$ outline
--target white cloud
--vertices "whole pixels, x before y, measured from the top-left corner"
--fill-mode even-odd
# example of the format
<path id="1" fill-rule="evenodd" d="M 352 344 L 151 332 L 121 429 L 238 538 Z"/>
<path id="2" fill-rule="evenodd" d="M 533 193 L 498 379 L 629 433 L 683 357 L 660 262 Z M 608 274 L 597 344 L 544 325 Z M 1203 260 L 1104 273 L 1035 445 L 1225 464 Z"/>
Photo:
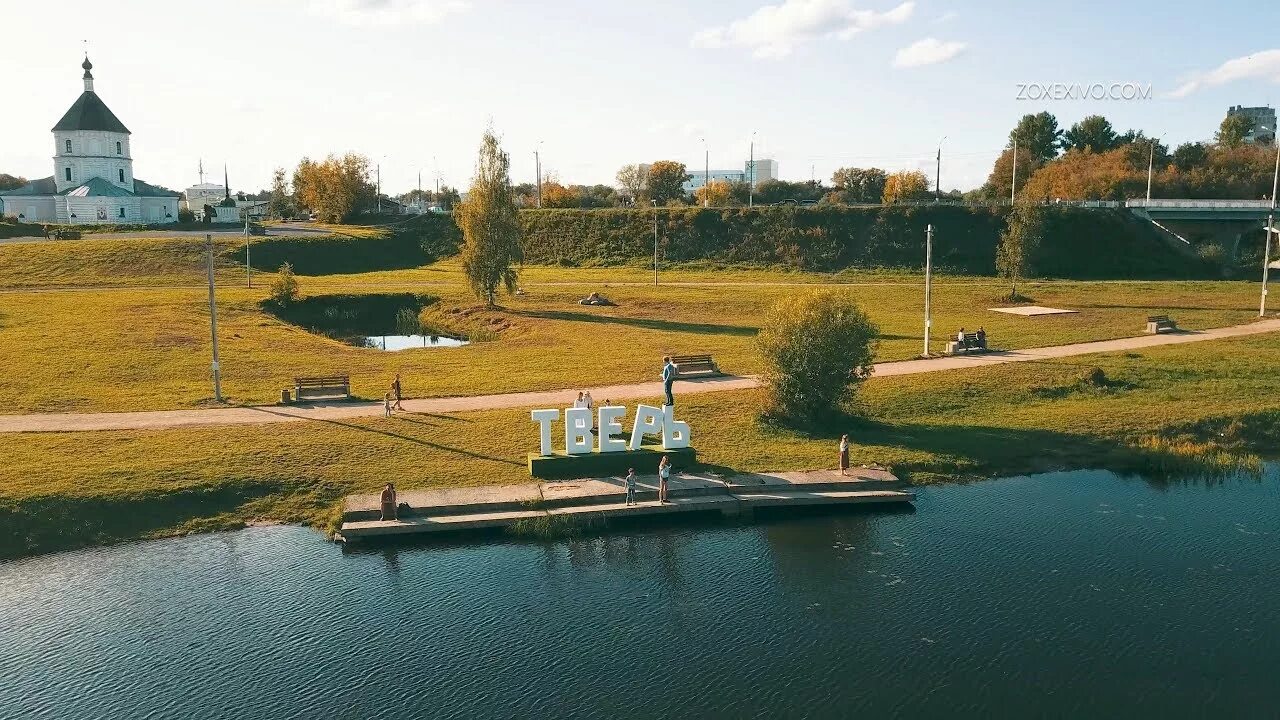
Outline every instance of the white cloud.
<path id="1" fill-rule="evenodd" d="M 1280 49 L 1271 49 L 1227 61 L 1213 70 L 1194 73 L 1181 85 L 1171 93 L 1169 97 L 1178 98 L 1185 97 L 1203 88 L 1226 84 L 1237 80 L 1256 78 L 1269 78 L 1275 81 L 1280 81 Z"/>
<path id="2" fill-rule="evenodd" d="M 360 26 L 382 26 L 406 24 L 433 24 L 469 9 L 470 3 L 465 0 L 313 0 L 312 9 L 317 13 L 335 18 L 344 24 Z"/>
<path id="3" fill-rule="evenodd" d="M 844 41 L 862 31 L 905 22 L 913 13 L 915 1 L 909 0 L 885 12 L 855 9 L 848 0 L 784 0 L 781 4 L 761 7 L 750 15 L 725 25 L 709 28 L 698 33 L 692 39 L 693 47 L 710 48 L 740 47 L 750 49 L 757 58 L 778 58 L 787 56 L 799 45 L 809 40 L 833 36 Z"/>
<path id="4" fill-rule="evenodd" d="M 947 61 L 957 56 L 967 48 L 967 43 L 955 41 L 944 42 L 930 37 L 918 41 L 898 51 L 893 60 L 893 66 L 903 68 L 917 67 L 935 64 Z"/>
<path id="5" fill-rule="evenodd" d="M 956 11 L 948 11 L 934 19 L 934 23 L 943 23 L 948 22 L 958 17 L 959 13 Z"/>

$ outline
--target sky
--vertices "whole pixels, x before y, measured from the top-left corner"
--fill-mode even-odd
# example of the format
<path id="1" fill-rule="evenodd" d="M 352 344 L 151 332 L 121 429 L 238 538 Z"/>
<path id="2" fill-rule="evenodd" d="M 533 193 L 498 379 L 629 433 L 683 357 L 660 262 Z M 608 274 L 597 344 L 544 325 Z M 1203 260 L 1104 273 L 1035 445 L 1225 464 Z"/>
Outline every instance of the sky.
<path id="1" fill-rule="evenodd" d="M 1019 116 L 1048 109 L 1064 128 L 1088 114 L 1105 114 L 1119 130 L 1139 128 L 1171 145 L 1210 138 L 1230 105 L 1280 105 L 1280 11 L 1255 2 L 1220 0 L 1211 11 L 1194 2 L 1077 2 L 1066 6 L 1008 0 L 962 3 L 949 0 L 595 0 L 220 0 L 216 3 L 174 3 L 168 0 L 60 0 L 55 4 L 3 0 L 0 63 L 6 69 L 0 118 L 0 171 L 35 179 L 52 174 L 52 127 L 82 91 L 80 64 L 87 41 L 97 92 L 131 131 L 136 177 L 179 190 L 196 183 L 199 161 L 218 183 L 225 163 L 234 190 L 268 188 L 273 167 L 293 168 L 301 157 L 356 151 L 380 165 L 383 191 L 393 194 L 441 182 L 466 189 L 484 128 L 492 125 L 510 154 L 513 182 L 533 182 L 535 150 L 545 173 L 568 183 L 612 183 L 621 165 L 670 158 L 702 170 L 707 152 L 713 169 L 743 167 L 753 140 L 756 158 L 775 158 L 784 180 L 825 179 L 841 166 L 923 169 L 932 179 L 939 145 L 943 189 L 980 186 Z"/>

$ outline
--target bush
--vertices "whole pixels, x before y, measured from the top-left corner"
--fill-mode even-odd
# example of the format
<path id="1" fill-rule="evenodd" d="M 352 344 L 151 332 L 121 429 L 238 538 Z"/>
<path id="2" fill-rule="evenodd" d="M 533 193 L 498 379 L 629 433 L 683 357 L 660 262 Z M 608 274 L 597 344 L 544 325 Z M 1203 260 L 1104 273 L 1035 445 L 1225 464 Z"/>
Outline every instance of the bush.
<path id="1" fill-rule="evenodd" d="M 870 375 L 878 330 L 852 298 L 831 290 L 788 297 L 772 307 L 765 317 L 757 342 L 765 364 L 764 378 L 767 397 L 764 416 L 795 426 L 808 427 L 839 416 L 847 407 L 860 383 Z"/>
<path id="2" fill-rule="evenodd" d="M 299 285 L 290 263 L 286 262 L 281 265 L 276 277 L 270 288 L 270 298 L 277 304 L 281 306 L 289 306 L 298 300 L 300 295 Z"/>
<path id="3" fill-rule="evenodd" d="M 180 208 L 178 214 L 178 222 L 184 224 L 195 223 L 195 215 L 189 208 Z"/>

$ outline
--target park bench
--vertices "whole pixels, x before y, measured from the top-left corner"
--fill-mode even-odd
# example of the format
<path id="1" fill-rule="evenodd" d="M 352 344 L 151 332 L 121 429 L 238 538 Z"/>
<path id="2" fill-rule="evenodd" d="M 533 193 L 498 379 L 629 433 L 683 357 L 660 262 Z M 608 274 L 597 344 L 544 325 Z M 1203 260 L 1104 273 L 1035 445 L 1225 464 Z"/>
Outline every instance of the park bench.
<path id="1" fill-rule="evenodd" d="M 1150 334 L 1157 334 L 1165 332 L 1173 332 L 1177 330 L 1176 323 L 1170 319 L 1168 315 L 1153 315 L 1147 317 L 1146 332 Z"/>
<path id="2" fill-rule="evenodd" d="M 709 377 L 718 376 L 723 374 L 710 355 L 690 355 L 688 356 L 672 356 L 671 360 L 677 367 L 676 379 L 684 379 L 698 377 Z"/>
<path id="3" fill-rule="evenodd" d="M 984 337 L 980 341 L 979 333 L 965 333 L 963 337 L 963 341 L 955 340 L 949 341 L 946 348 L 946 354 L 956 354 L 970 352 L 984 352 L 988 350 Z"/>
<path id="4" fill-rule="evenodd" d="M 340 397 L 345 399 L 350 397 L 350 390 L 349 375 L 335 375 L 333 376 L 305 377 L 294 377 L 294 397 L 295 401 L 301 401 L 325 398 L 335 398 Z"/>

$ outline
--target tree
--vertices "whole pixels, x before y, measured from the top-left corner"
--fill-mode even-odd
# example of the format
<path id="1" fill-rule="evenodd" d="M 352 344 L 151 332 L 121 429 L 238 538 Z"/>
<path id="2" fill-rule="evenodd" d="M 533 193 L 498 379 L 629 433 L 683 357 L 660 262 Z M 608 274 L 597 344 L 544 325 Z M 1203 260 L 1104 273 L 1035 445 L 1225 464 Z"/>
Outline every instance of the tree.
<path id="1" fill-rule="evenodd" d="M 1046 111 L 1035 114 L 1028 114 L 1023 116 L 1010 134 L 1010 147 L 1016 139 L 1019 155 L 1027 154 L 1042 163 L 1050 160 L 1056 156 L 1061 142 L 1062 132 L 1059 128 L 1055 116 Z"/>
<path id="2" fill-rule="evenodd" d="M 839 168 L 833 173 L 832 182 L 846 203 L 880 203 L 883 197 L 887 174 L 883 169 L 874 168 Z"/>
<path id="3" fill-rule="evenodd" d="M 706 204 L 712 207 L 722 207 L 727 206 L 731 203 L 733 196 L 733 188 L 729 182 L 719 179 L 714 179 L 705 185 L 696 189 L 694 193 L 694 199 L 698 205 Z"/>
<path id="4" fill-rule="evenodd" d="M 349 153 L 340 157 L 332 154 L 320 164 L 304 157 L 294 172 L 292 181 L 296 203 L 313 211 L 322 222 L 338 223 L 347 222 L 360 212 L 376 207 L 376 189 L 369 179 L 370 159 L 361 155 Z"/>
<path id="5" fill-rule="evenodd" d="M 278 306 L 287 306 L 299 300 L 300 290 L 299 285 L 290 263 L 286 262 L 280 266 L 277 274 L 270 287 L 270 297 Z"/>
<path id="6" fill-rule="evenodd" d="M 758 182 L 755 190 L 754 197 L 755 202 L 763 204 L 773 204 L 790 200 L 802 201 L 807 200 L 818 200 L 825 193 L 825 189 L 819 184 L 806 181 L 793 182 L 784 180 L 770 179 Z"/>
<path id="7" fill-rule="evenodd" d="M 927 199 L 930 195 L 929 190 L 929 181 L 923 172 L 917 170 L 905 171 L 894 172 L 888 176 L 884 187 L 882 199 L 887 204 L 903 201 Z"/>
<path id="8" fill-rule="evenodd" d="M 1188 142 L 1178 146 L 1173 153 L 1173 164 L 1182 173 L 1204 165 L 1208 159 L 1208 151 L 1203 143 L 1195 142 Z"/>
<path id="9" fill-rule="evenodd" d="M 1044 220 L 1043 211 L 1039 206 L 1028 203 L 1018 203 L 1008 217 L 1006 229 L 1002 232 L 996 254 L 996 270 L 1000 276 L 1011 283 L 1011 291 L 1007 299 L 1013 303 L 1023 299 L 1017 292 L 1017 284 L 1032 271 L 1032 258 L 1042 239 L 1044 232 Z"/>
<path id="10" fill-rule="evenodd" d="M 1145 171 L 1149 162 L 1154 169 L 1158 170 L 1168 165 L 1171 159 L 1168 146 L 1156 138 L 1148 138 L 1143 131 L 1131 129 L 1117 137 L 1117 146 L 1126 149 L 1128 162 L 1136 169 Z"/>
<path id="11" fill-rule="evenodd" d="M 624 202 L 635 202 L 643 195 L 647 182 L 647 173 L 640 166 L 633 164 L 623 165 L 616 175 L 616 179 L 624 194 Z"/>
<path id="12" fill-rule="evenodd" d="M 274 217 L 286 217 L 293 214 L 293 203 L 287 186 L 286 171 L 282 168 L 278 168 L 273 171 L 272 185 L 268 202 L 268 213 Z"/>
<path id="13" fill-rule="evenodd" d="M 763 319 L 756 342 L 765 365 L 766 415 L 800 427 L 810 427 L 838 416 L 847 406 L 859 384 L 871 375 L 878 330 L 849 294 L 830 291 L 787 296 L 771 308 Z"/>
<path id="14" fill-rule="evenodd" d="M 1145 191 L 1147 146 L 1142 147 L 1141 169 L 1130 163 L 1129 148 L 1134 146 L 1126 146 L 1103 153 L 1077 149 L 1068 150 L 1064 155 L 1036 170 L 1020 187 L 1019 197 L 1031 202 L 1057 200 L 1122 200 L 1140 195 Z"/>
<path id="15" fill-rule="evenodd" d="M 1062 149 L 1090 150 L 1097 153 L 1102 153 L 1114 149 L 1119 143 L 1117 134 L 1110 122 L 1104 117 L 1100 115 L 1090 115 L 1076 123 L 1064 133 L 1061 142 Z"/>
<path id="16" fill-rule="evenodd" d="M 645 192 L 643 196 L 645 200 L 656 201 L 660 205 L 665 205 L 675 200 L 682 200 L 685 196 L 683 185 L 690 177 L 684 164 L 672 161 L 660 160 L 649 166 Z"/>
<path id="17" fill-rule="evenodd" d="M 579 206 L 578 195 L 554 180 L 543 181 L 542 188 L 542 208 L 575 208 Z"/>
<path id="18" fill-rule="evenodd" d="M 1252 122 L 1244 115 L 1238 113 L 1229 114 L 1222 122 L 1214 137 L 1217 144 L 1228 149 L 1241 146 L 1252 129 Z"/>
<path id="19" fill-rule="evenodd" d="M 466 200 L 459 205 L 455 214 L 456 220 L 463 233 L 462 265 L 473 292 L 490 306 L 495 304 L 497 290 L 500 284 L 511 294 L 516 290 L 518 274 L 513 265 L 523 261 L 520 239 L 521 231 L 509 176 L 510 162 L 508 154 L 502 150 L 496 136 L 490 128 L 484 133 L 475 176 Z"/>
<path id="20" fill-rule="evenodd" d="M 26 178 L 19 176 L 15 176 L 4 173 L 0 173 L 0 191 L 15 189 L 22 187 L 28 183 Z"/>
<path id="21" fill-rule="evenodd" d="M 1008 147 L 997 157 L 987 181 L 980 190 L 981 197 L 987 201 L 1004 201 L 1010 198 L 1013 187 L 1014 152 L 1012 147 Z M 1020 146 L 1017 155 L 1017 180 L 1019 188 L 1023 187 L 1028 180 L 1043 163 L 1030 153 L 1023 152 Z"/>

